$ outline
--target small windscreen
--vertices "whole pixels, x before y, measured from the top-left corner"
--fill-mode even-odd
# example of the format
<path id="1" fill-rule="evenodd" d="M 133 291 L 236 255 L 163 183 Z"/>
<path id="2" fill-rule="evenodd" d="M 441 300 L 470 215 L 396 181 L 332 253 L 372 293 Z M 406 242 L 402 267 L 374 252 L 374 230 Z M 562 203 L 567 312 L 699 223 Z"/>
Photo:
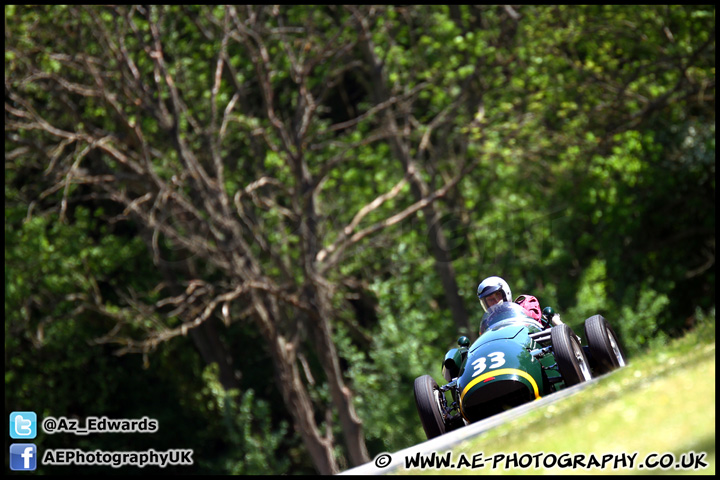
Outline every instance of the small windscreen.
<path id="1" fill-rule="evenodd" d="M 523 307 L 513 302 L 502 302 L 491 307 L 483 316 L 481 320 L 480 331 L 481 335 L 492 327 L 508 320 L 516 319 L 520 322 L 524 322 L 531 321 L 533 324 L 538 323 L 528 315 Z"/>

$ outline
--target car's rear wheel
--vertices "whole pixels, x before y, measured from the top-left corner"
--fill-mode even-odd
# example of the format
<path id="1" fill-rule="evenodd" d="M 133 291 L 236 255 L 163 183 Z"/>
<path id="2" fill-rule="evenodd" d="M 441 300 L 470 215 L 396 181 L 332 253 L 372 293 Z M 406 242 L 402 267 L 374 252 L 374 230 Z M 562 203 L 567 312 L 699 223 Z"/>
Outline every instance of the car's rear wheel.
<path id="1" fill-rule="evenodd" d="M 414 391 L 416 404 L 422 425 L 428 439 L 442 435 L 446 432 L 446 428 L 440 408 L 440 404 L 439 395 L 442 395 L 436 382 L 430 375 L 424 375 L 417 378 L 414 383 Z"/>
<path id="2" fill-rule="evenodd" d="M 600 315 L 594 315 L 585 321 L 584 327 L 590 353 L 594 360 L 596 373 L 603 374 L 620 367 L 625 366 L 626 362 L 626 358 L 615 333 L 612 328 L 604 317 Z"/>
<path id="3" fill-rule="evenodd" d="M 588 380 L 592 377 L 588 360 L 579 341 L 567 324 L 561 324 L 551 328 L 551 340 L 555 359 L 566 386 L 571 386 Z"/>

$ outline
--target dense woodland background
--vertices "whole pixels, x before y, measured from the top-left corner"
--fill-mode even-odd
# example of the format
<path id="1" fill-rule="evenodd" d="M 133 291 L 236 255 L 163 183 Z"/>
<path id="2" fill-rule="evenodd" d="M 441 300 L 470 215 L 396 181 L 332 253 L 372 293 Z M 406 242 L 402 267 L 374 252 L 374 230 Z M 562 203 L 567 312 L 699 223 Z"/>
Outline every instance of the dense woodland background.
<path id="1" fill-rule="evenodd" d="M 516 295 L 528 292 L 554 308 L 581 334 L 584 318 L 601 312 L 616 328 L 630 355 L 680 334 L 702 318 L 715 316 L 715 6 L 425 6 L 114 6 L 5 6 L 5 408 L 55 416 L 159 419 L 156 434 L 39 435 L 38 446 L 114 450 L 193 448 L 196 465 L 157 472 L 276 473 L 332 473 L 424 440 L 411 392 L 414 378 L 427 372 L 439 379 L 442 356 L 462 332 L 475 338 L 481 312 L 474 290 L 484 276 L 503 275 Z M 119 469 L 126 473 L 154 472 L 148 469 Z"/>

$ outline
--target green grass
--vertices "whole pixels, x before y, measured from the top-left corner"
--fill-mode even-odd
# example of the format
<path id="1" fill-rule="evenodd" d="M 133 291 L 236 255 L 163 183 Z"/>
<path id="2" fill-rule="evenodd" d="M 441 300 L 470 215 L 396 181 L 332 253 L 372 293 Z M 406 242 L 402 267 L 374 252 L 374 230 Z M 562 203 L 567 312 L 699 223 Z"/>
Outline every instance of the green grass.
<path id="1" fill-rule="evenodd" d="M 412 470 L 411 473 L 450 474 L 654 474 L 715 474 L 715 326 L 714 315 L 694 330 L 665 346 L 631 358 L 627 367 L 614 372 L 594 385 L 569 398 L 535 411 L 461 444 L 453 450 L 452 459 L 456 465 L 463 454 L 471 462 L 474 455 L 481 452 L 486 464 L 484 468 L 440 469 Z M 604 454 L 615 453 L 637 454 L 633 469 L 601 469 L 543 468 L 540 458 L 540 468 L 503 468 L 503 461 L 493 470 L 491 458 L 496 454 L 511 455 L 516 452 L 518 459 L 522 454 L 554 453 L 558 458 L 565 453 L 592 455 L 601 460 Z M 677 461 L 688 452 L 705 453 L 704 462 L 709 466 L 699 471 L 676 469 L 639 469 L 638 465 L 651 453 L 673 454 Z"/>

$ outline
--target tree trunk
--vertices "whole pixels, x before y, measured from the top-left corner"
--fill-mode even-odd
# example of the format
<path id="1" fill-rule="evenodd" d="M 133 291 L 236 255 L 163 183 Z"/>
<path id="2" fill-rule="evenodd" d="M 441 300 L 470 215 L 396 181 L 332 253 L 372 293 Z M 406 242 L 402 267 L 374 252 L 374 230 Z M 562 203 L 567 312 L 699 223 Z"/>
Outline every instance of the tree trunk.
<path id="1" fill-rule="evenodd" d="M 316 351 L 320 358 L 322 367 L 327 379 L 333 404 L 339 417 L 344 439 L 352 465 L 357 466 L 370 461 L 363 433 L 362 422 L 355 412 L 350 389 L 345 385 L 337 352 L 331 332 L 331 320 L 333 313 L 329 292 L 325 286 L 327 281 L 318 275 L 316 267 L 316 257 L 319 250 L 317 226 L 317 214 L 314 198 L 312 194 L 314 182 L 302 157 L 298 156 L 295 160 L 296 169 L 295 175 L 302 188 L 298 189 L 301 194 L 297 201 L 302 204 L 303 214 L 299 230 L 303 253 L 303 267 L 306 280 L 305 295 L 318 312 L 309 322 Z"/>
<path id="2" fill-rule="evenodd" d="M 295 346 L 276 330 L 277 319 L 271 318 L 271 314 L 258 294 L 253 294 L 253 303 L 256 313 L 255 317 L 261 332 L 269 347 L 277 382 L 285 404 L 291 414 L 296 432 L 300 435 L 316 469 L 321 474 L 326 475 L 337 474 L 339 470 L 333 454 L 333 442 L 329 432 L 324 438 L 318 430 L 311 399 L 308 393 L 297 366 Z"/>
<path id="3" fill-rule="evenodd" d="M 239 377 L 234 368 L 232 358 L 225 345 L 222 341 L 213 323 L 217 320 L 213 318 L 209 318 L 198 327 L 190 330 L 189 333 L 196 347 L 207 364 L 217 363 L 219 370 L 219 380 L 225 391 L 232 389 L 240 390 Z"/>
<path id="4" fill-rule="evenodd" d="M 211 317 L 197 327 L 189 330 L 189 335 L 201 356 L 207 365 L 217 363 L 219 380 L 225 391 L 232 389 L 240 389 L 240 375 L 236 368 L 232 355 L 215 327 L 216 318 Z M 158 267 L 172 296 L 176 297 L 182 295 L 184 289 L 176 280 L 178 276 L 177 272 L 172 272 L 164 261 L 160 260 Z M 188 267 L 183 269 L 183 276 L 187 279 L 195 278 L 191 272 L 192 268 L 188 262 Z M 144 232 L 143 237 L 150 251 L 152 251 L 151 241 L 149 237 L 149 232 Z"/>
<path id="5" fill-rule="evenodd" d="M 329 297 L 320 285 L 314 284 L 314 292 L 307 294 L 313 298 L 318 315 L 310 325 L 315 348 L 320 357 L 321 364 L 326 375 L 333 403 L 337 410 L 343 433 L 344 440 L 353 466 L 361 465 L 370 461 L 370 457 L 366 445 L 361 421 L 354 408 L 351 391 L 345 384 L 339 362 L 339 357 L 332 336 L 330 320 L 332 310 Z"/>

